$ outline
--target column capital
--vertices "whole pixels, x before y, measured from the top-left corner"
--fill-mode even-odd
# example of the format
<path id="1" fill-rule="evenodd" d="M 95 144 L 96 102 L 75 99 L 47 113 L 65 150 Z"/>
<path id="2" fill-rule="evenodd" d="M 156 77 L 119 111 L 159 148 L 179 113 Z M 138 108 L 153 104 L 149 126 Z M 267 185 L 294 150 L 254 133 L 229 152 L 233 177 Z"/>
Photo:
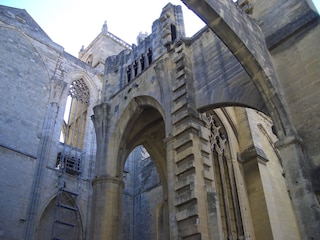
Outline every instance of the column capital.
<path id="1" fill-rule="evenodd" d="M 99 146 L 99 142 L 106 138 L 108 121 L 109 110 L 110 108 L 108 104 L 106 103 L 102 103 L 98 105 L 97 105 L 94 107 L 93 108 L 94 115 L 91 116 L 91 119 L 94 125 L 96 133 L 96 136 L 98 144 Z"/>
<path id="2" fill-rule="evenodd" d="M 62 78 L 55 76 L 54 75 L 51 79 L 50 100 L 51 103 L 58 103 L 60 101 L 61 97 L 62 94 L 64 90 L 67 85 L 67 84 Z"/>
<path id="3" fill-rule="evenodd" d="M 269 160 L 264 151 L 260 148 L 256 146 L 252 145 L 252 146 L 248 148 L 239 154 L 239 158 L 238 158 L 240 162 L 245 163 L 253 159 L 257 159 L 259 162 L 264 163 L 268 162 Z"/>
<path id="4" fill-rule="evenodd" d="M 301 138 L 299 136 L 295 135 L 291 135 L 289 136 L 285 136 L 277 141 L 276 143 L 275 141 L 275 147 L 279 149 L 280 149 L 292 144 L 297 144 L 301 146 L 302 146 L 302 142 L 303 142 Z"/>
<path id="5" fill-rule="evenodd" d="M 107 103 L 103 103 L 99 104 L 93 107 L 94 116 L 93 114 L 91 117 L 94 122 L 97 121 L 102 120 L 100 119 L 105 119 L 108 115 L 110 107 L 109 106 Z"/>

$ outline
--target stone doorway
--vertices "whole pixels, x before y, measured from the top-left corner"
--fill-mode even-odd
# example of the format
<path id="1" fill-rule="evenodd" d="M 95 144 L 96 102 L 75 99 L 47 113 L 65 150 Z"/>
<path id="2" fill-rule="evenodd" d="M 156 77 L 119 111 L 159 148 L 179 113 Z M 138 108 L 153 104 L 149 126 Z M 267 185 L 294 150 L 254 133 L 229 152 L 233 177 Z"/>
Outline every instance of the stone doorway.
<path id="1" fill-rule="evenodd" d="M 125 164 L 123 177 L 124 183 L 124 188 L 122 198 L 122 240 L 138 240 L 158 239 L 159 234 L 164 231 L 161 228 L 163 221 L 162 207 L 163 199 L 163 191 L 161 182 L 156 168 L 150 155 L 144 147 L 140 145 L 133 150 L 128 157 Z"/>

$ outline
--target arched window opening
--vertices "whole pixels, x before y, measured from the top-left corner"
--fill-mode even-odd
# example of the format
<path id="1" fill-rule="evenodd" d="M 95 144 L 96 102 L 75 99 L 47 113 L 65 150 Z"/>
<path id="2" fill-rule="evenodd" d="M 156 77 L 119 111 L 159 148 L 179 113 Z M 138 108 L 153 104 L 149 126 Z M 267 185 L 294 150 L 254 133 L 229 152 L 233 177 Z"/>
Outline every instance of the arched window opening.
<path id="1" fill-rule="evenodd" d="M 145 64 L 144 55 L 142 54 L 141 53 L 140 57 L 139 61 L 140 59 L 141 70 L 142 72 L 145 68 Z"/>
<path id="2" fill-rule="evenodd" d="M 172 24 L 171 25 L 171 41 L 174 42 L 175 41 L 177 37 L 176 26 Z"/>
<path id="3" fill-rule="evenodd" d="M 147 52 L 148 65 L 150 65 L 152 62 L 152 57 L 153 59 L 152 54 L 152 50 L 150 47 Z"/>
<path id="4" fill-rule="evenodd" d="M 88 106 L 90 97 L 89 90 L 83 79 L 77 79 L 79 80 L 74 80 L 71 84 L 69 88 L 69 92 L 66 105 L 63 125 L 61 133 L 60 141 L 72 147 L 73 148 L 81 150 L 83 148 L 84 136 Z"/>
<path id="5" fill-rule="evenodd" d="M 209 125 L 210 131 L 210 140 L 213 159 L 213 164 L 216 181 L 216 185 L 217 193 L 219 197 L 219 201 L 221 216 L 222 229 L 225 239 L 241 239 L 244 235 L 239 203 L 235 180 L 232 162 L 232 160 L 227 158 L 226 151 L 229 151 L 227 144 L 227 138 L 226 132 L 222 124 L 216 115 L 207 113 L 205 119 Z"/>
<path id="6" fill-rule="evenodd" d="M 137 76 L 138 72 L 138 65 L 136 59 L 133 63 L 134 75 L 135 76 Z"/>
<path id="7" fill-rule="evenodd" d="M 128 84 L 131 80 L 131 66 L 129 66 L 131 65 L 127 66 L 126 70 L 127 80 Z"/>
<path id="8" fill-rule="evenodd" d="M 65 111 L 63 124 L 60 136 L 60 142 L 64 143 L 64 147 L 63 152 L 58 153 L 57 160 L 55 166 L 58 169 L 62 169 L 71 174 L 79 175 L 81 172 L 81 162 L 82 150 L 84 141 L 86 120 L 88 107 L 90 98 L 89 89 L 82 78 L 74 81 L 70 85 L 69 89 Z"/>
<path id="9" fill-rule="evenodd" d="M 122 203 L 122 240 L 142 240 L 157 239 L 157 236 L 161 235 L 163 231 L 162 226 L 164 221 L 162 212 L 163 200 L 163 190 L 157 170 L 147 150 L 142 146 L 138 146 L 131 152 L 126 161 L 124 168 L 124 173 L 123 178 L 125 185 L 123 192 Z"/>
<path id="10" fill-rule="evenodd" d="M 71 193 L 63 192 L 54 198 L 48 205 L 45 209 L 40 219 L 37 231 L 37 239 L 62 239 L 66 240 L 83 239 L 83 232 L 81 216 L 74 196 Z"/>

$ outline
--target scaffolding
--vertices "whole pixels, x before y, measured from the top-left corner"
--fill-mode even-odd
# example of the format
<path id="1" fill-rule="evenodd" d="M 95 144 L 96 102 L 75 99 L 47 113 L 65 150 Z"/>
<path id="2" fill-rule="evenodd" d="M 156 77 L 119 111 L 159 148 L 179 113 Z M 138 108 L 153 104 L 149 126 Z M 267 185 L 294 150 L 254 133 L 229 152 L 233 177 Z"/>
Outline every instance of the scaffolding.
<path id="1" fill-rule="evenodd" d="M 77 158 L 69 154 L 63 153 L 58 153 L 57 160 L 59 169 L 58 184 L 58 191 L 56 199 L 56 203 L 53 222 L 52 229 L 52 240 L 69 240 L 78 239 L 79 233 L 79 210 L 77 205 L 77 201 L 79 194 L 79 176 L 81 173 L 81 158 Z M 72 180 L 77 182 L 72 185 L 77 185 L 71 187 L 71 190 L 67 185 L 67 174 L 72 175 L 77 179 Z M 76 191 L 72 190 L 76 187 Z"/>

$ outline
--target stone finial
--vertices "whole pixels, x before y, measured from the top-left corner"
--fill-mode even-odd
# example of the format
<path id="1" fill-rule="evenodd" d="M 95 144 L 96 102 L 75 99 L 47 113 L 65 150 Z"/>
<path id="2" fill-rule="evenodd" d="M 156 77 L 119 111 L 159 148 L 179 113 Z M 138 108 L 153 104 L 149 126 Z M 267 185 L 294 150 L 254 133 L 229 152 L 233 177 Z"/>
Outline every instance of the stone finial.
<path id="1" fill-rule="evenodd" d="M 107 21 L 105 21 L 103 25 L 102 30 L 103 33 L 107 33 L 108 32 Z"/>
<path id="2" fill-rule="evenodd" d="M 139 32 L 139 35 L 137 37 L 137 44 L 139 45 L 142 41 L 148 37 L 148 33 L 146 32 L 142 33 L 144 32 Z"/>
<path id="3" fill-rule="evenodd" d="M 85 48 L 84 50 L 84 46 L 83 44 L 78 54 L 78 58 L 81 58 L 83 56 L 84 52 Z"/>

